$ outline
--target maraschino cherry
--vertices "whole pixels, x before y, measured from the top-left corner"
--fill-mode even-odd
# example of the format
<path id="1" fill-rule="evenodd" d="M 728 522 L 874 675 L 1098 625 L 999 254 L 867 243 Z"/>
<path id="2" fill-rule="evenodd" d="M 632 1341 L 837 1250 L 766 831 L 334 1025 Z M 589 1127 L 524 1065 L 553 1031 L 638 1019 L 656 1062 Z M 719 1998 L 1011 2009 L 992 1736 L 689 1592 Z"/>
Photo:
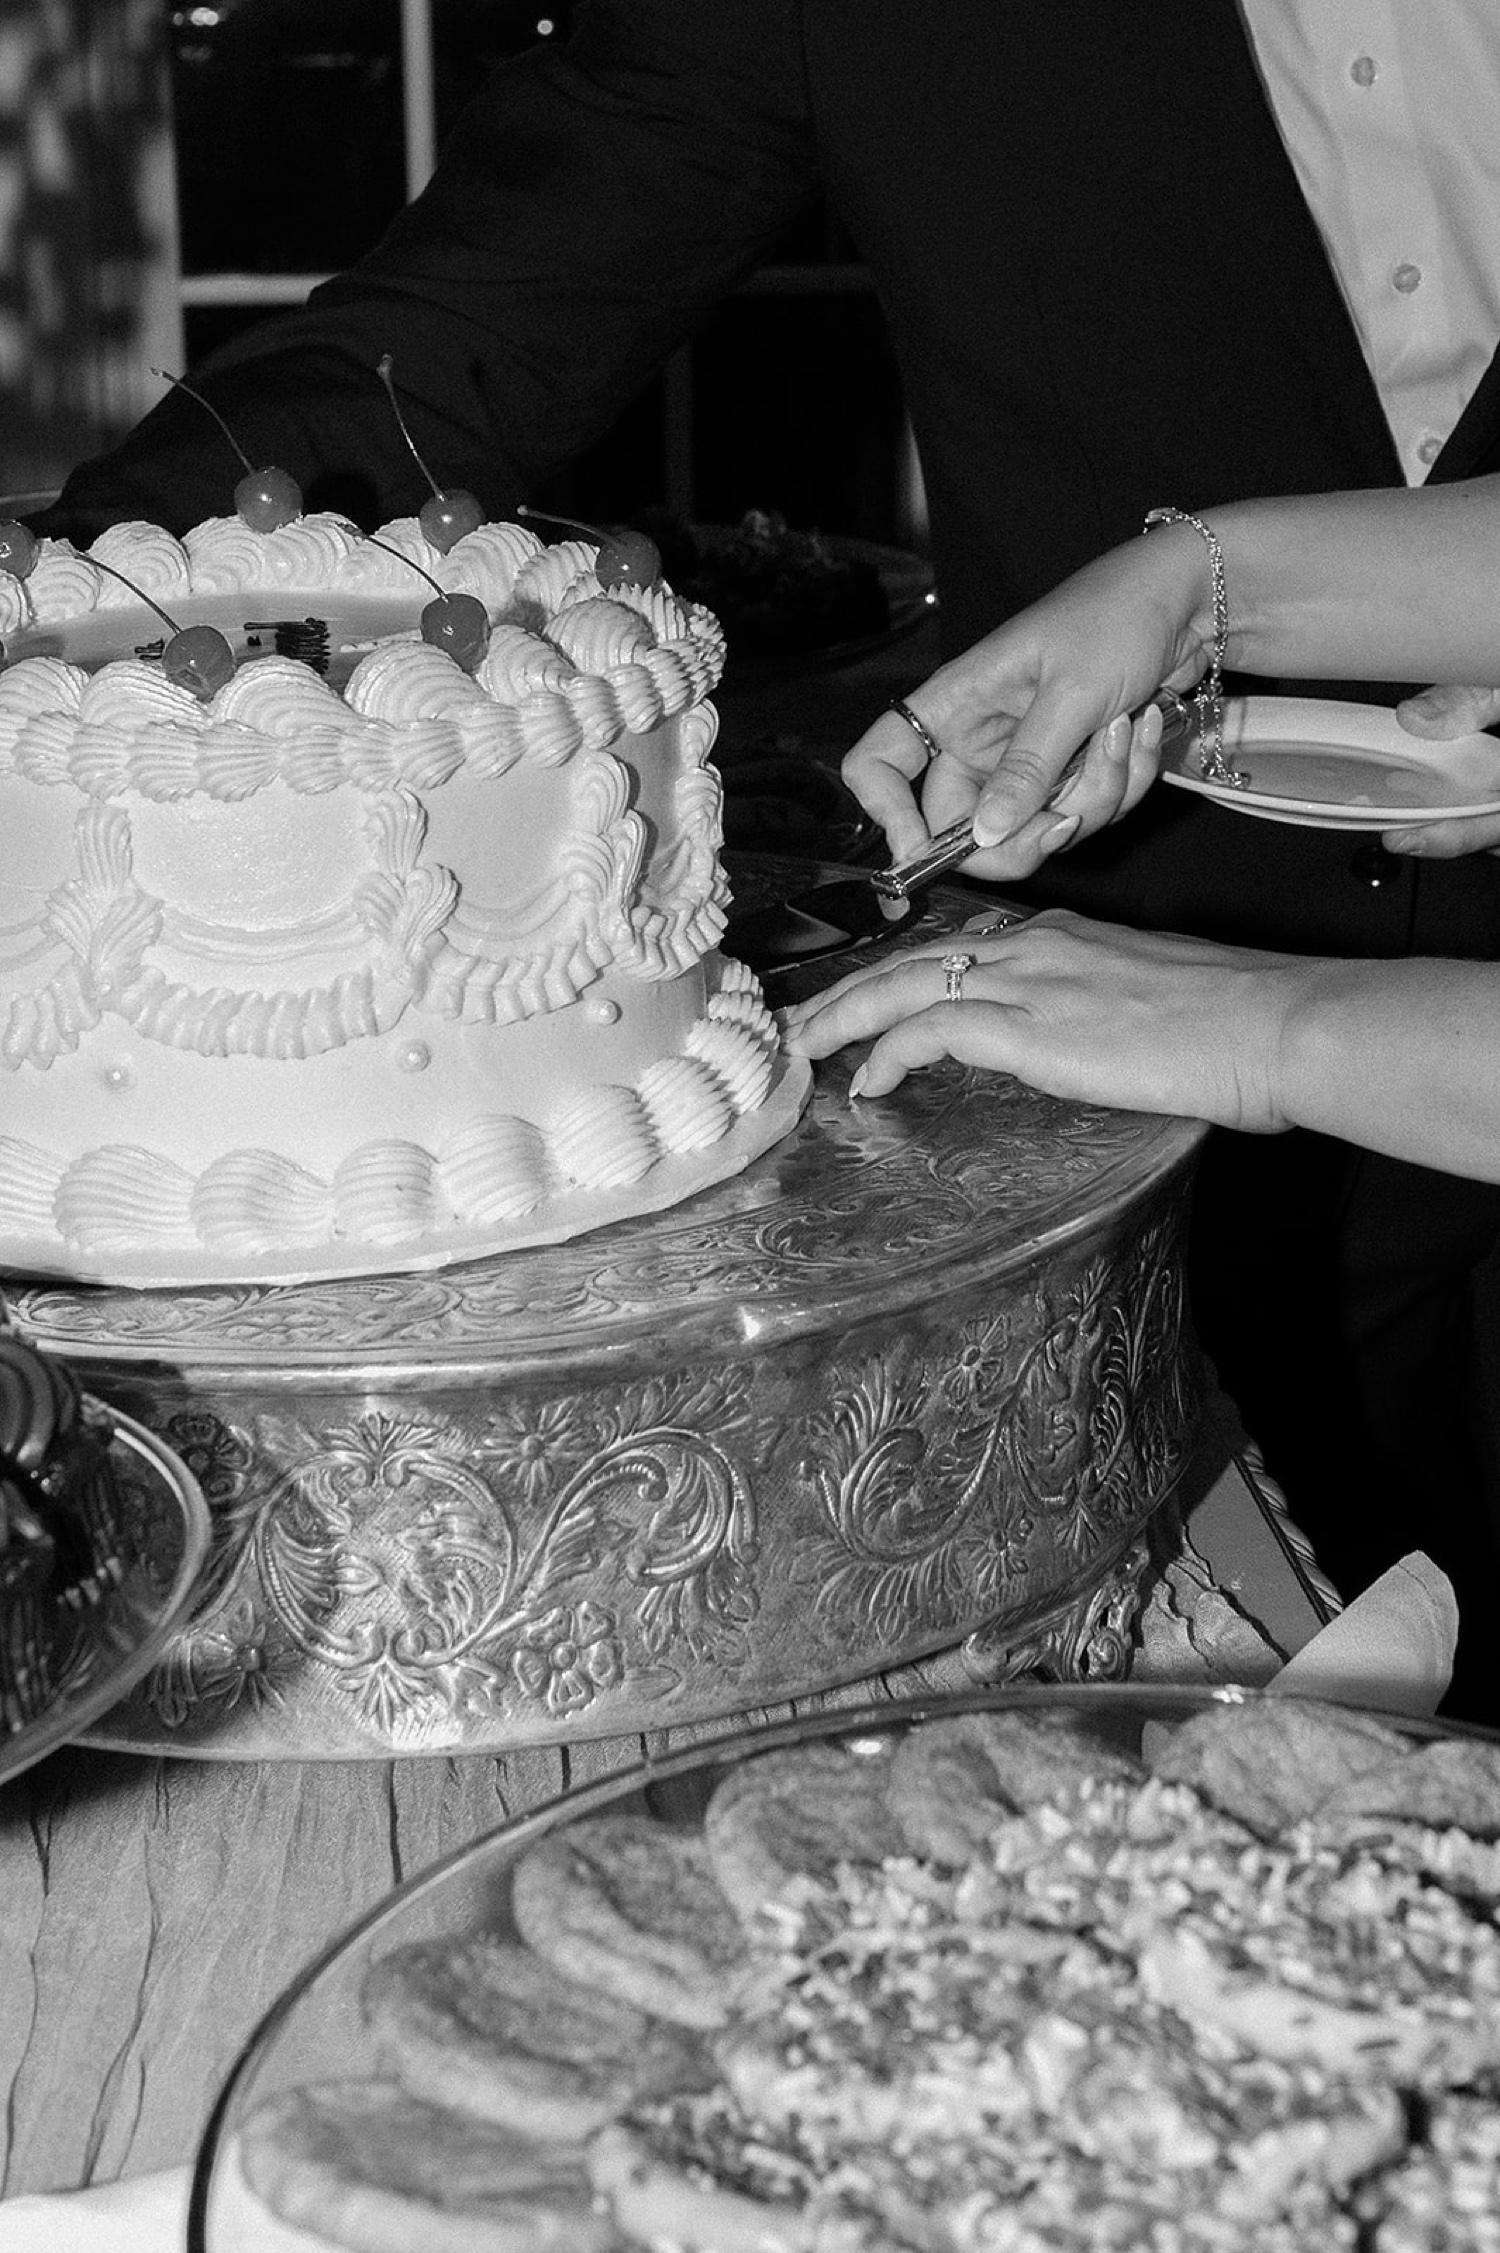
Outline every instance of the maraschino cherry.
<path id="1" fill-rule="evenodd" d="M 0 570 L 19 581 L 27 580 L 35 566 L 39 550 L 39 543 L 36 537 L 25 525 L 14 519 L 0 520 Z"/>
<path id="2" fill-rule="evenodd" d="M 420 617 L 420 628 L 423 641 L 444 650 L 465 672 L 473 672 L 485 655 L 489 641 L 489 619 L 484 604 L 473 596 L 462 592 L 444 593 L 440 592 L 438 598 L 424 607 Z"/>
<path id="3" fill-rule="evenodd" d="M 392 355 L 385 353 L 375 370 L 387 393 L 403 439 L 432 491 L 432 496 L 418 512 L 418 523 L 429 544 L 439 553 L 446 554 L 462 539 L 485 523 L 485 510 L 476 496 L 465 489 L 441 489 L 421 455 L 410 432 L 395 393 Z"/>
<path id="4" fill-rule="evenodd" d="M 171 638 L 163 645 L 162 668 L 166 678 L 190 691 L 198 700 L 206 702 L 233 679 L 237 664 L 229 641 L 217 628 L 204 624 L 181 628 L 161 604 L 118 569 L 91 554 L 88 559 L 97 568 L 117 580 L 159 616 L 171 630 Z"/>
<path id="5" fill-rule="evenodd" d="M 518 516 L 566 526 L 599 544 L 594 571 L 605 590 L 621 587 L 651 588 L 657 584 L 661 575 L 661 557 L 657 546 L 645 533 L 623 526 L 608 532 L 568 516 L 542 511 L 520 504 L 517 509 Z"/>
<path id="6" fill-rule="evenodd" d="M 155 367 L 151 372 L 190 396 L 213 417 L 243 465 L 246 474 L 235 484 L 234 497 L 237 514 L 248 527 L 260 533 L 270 533 L 299 518 L 303 511 L 302 489 L 287 471 L 273 467 L 255 468 L 223 417 L 207 398 L 182 378 Z"/>
<path id="7" fill-rule="evenodd" d="M 460 592 L 447 592 L 421 564 L 372 534 L 360 536 L 420 574 L 434 590 L 435 598 L 423 608 L 419 620 L 422 641 L 445 651 L 464 671 L 472 673 L 487 652 L 489 637 L 489 616 L 483 603 L 474 596 Z"/>
<path id="8" fill-rule="evenodd" d="M 0 570 L 23 585 L 35 567 L 39 550 L 39 542 L 26 526 L 14 519 L 0 520 Z M 8 661 L 4 643 L 0 640 L 0 670 Z M 32 609 L 30 597 L 28 593 L 24 599 L 28 610 Z"/>

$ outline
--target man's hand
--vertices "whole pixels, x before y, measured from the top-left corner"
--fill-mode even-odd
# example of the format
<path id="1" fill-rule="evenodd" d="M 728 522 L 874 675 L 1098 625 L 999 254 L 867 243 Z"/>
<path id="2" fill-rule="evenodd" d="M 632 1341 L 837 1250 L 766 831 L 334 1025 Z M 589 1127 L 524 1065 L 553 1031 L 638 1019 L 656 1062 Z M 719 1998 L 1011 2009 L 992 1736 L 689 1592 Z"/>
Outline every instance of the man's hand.
<path id="1" fill-rule="evenodd" d="M 1430 740 L 1451 740 L 1480 731 L 1500 721 L 1500 689 L 1438 685 L 1402 702 L 1396 709 L 1399 722 L 1411 734 Z M 1389 851 L 1409 857 L 1457 858 L 1477 852 L 1500 853 L 1500 814 L 1437 821 L 1385 832 L 1382 841 Z"/>

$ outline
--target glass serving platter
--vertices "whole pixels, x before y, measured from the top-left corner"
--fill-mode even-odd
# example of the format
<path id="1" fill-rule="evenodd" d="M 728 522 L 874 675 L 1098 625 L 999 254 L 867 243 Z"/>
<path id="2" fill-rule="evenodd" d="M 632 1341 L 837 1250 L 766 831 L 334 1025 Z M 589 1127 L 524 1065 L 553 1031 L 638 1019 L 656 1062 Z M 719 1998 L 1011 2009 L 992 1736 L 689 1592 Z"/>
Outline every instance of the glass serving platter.
<path id="1" fill-rule="evenodd" d="M 197 1481 L 178 1456 L 147 1428 L 113 1408 L 101 1411 L 112 1424 L 111 1463 L 131 1514 L 134 1548 L 122 1580 L 91 1611 L 80 1613 L 67 1641 L 52 1652 L 55 1687 L 43 1710 L 0 1741 L 0 1783 L 7 1782 L 53 1751 L 87 1733 L 152 1669 L 189 1609 L 210 1545 L 209 1511 Z"/>
<path id="2" fill-rule="evenodd" d="M 540 1848 L 567 1847 L 581 1825 L 628 1816 L 675 1842 L 703 1838 L 705 1812 L 727 1780 L 731 1796 L 765 1754 L 836 1754 L 849 1768 L 885 1775 L 915 1732 L 935 1721 L 969 1723 L 972 1717 L 999 1717 L 1001 1727 L 1020 1725 L 1044 1747 L 1057 1727 L 1082 1733 L 1101 1773 L 1145 1755 L 1154 1763 L 1180 1757 L 1182 1728 L 1200 1729 L 1210 1714 L 1233 1771 L 1264 1765 L 1266 1735 L 1287 1731 L 1285 1760 L 1272 1762 L 1272 1772 L 1300 1791 L 1319 1754 L 1305 1737 L 1327 1726 L 1381 1737 L 1383 1759 L 1397 1758 L 1406 1777 L 1408 1753 L 1427 1763 L 1476 1762 L 1500 1794 L 1500 1733 L 1369 1714 L 1245 1690 L 1081 1685 L 1000 1690 L 830 1714 L 750 1730 L 631 1769 L 508 1822 L 404 1884 L 297 1978 L 248 2042 L 219 2097 L 205 2134 L 195 2172 L 189 2216 L 189 2253 L 315 2253 L 328 2246 L 370 2249 L 400 2242 L 405 2253 L 528 2243 L 511 2218 L 504 2224 L 434 2214 L 430 2231 L 409 2215 L 389 2237 L 390 2219 L 353 2202 L 331 2235 L 325 2218 L 295 2226 L 272 2213 L 251 2190 L 239 2163 L 246 2132 L 317 2084 L 390 2081 L 390 2052 L 378 2053 L 364 2004 L 372 1968 L 415 1943 L 448 1947 L 486 1933 L 508 1948 L 517 1941 L 513 1886 L 517 1868 Z M 1243 2232 L 1212 2237 L 1214 2247 L 1263 2253 L 1322 2240 L 1288 2235 L 1259 2218 Z M 1247 2198 L 1276 2168 L 1276 2155 L 1250 2136 L 1244 2172 Z M 1072 2249 L 1137 2245 L 1145 2236 L 1107 2234 L 1060 2235 L 1045 2242 Z M 1247 1900 L 1246 1925 L 1267 1925 L 1253 1869 L 1234 1881 Z M 1500 2052 L 1500 1976 L 1481 2000 L 1492 2016 L 1481 2024 Z M 773 2253 L 808 2243 L 795 2228 L 774 2228 L 756 2241 Z M 1367 2219 L 1346 2240 L 1364 2253 L 1383 2253 L 1382 2235 Z M 1166 2169 L 1165 2210 L 1191 2194 L 1192 2175 Z M 889 2253 L 923 2242 L 896 2231 L 867 2240 Z M 908 1855 L 904 1868 L 918 1871 L 918 1895 L 932 1874 L 925 1863 Z M 540 2227 L 535 2245 L 565 2243 L 552 2224 Z M 1127 2066 L 1117 2102 L 1128 2113 L 1133 2081 Z M 606 2242 L 623 2250 L 644 2241 L 616 2230 Z M 1283 2057 L 1270 2067 L 1272 2089 L 1292 2071 Z M 1490 1846 L 1486 1866 L 1499 1894 L 1498 1847 Z M 1065 2024 L 1048 2036 L 1065 2052 L 1071 2037 Z M 930 2245 L 945 2247 L 971 2241 L 936 2233 Z M 1189 2235 L 1170 2243 L 1196 2249 L 1200 2240 Z M 1500 1835 L 1500 1814 L 1493 1813 L 1490 1838 Z M 1054 1995 L 1050 1965 L 1041 1992 Z M 1488 1960 L 1500 1965 L 1499 1937 Z M 933 1738 L 922 1739 L 924 1765 Z M 937 1932 L 945 1912 L 934 1907 Z M 1235 1851 L 1251 1857 L 1254 1842 Z M 1464 1913 L 1482 1915 L 1473 1901 Z M 689 2235 L 684 2244 L 709 2244 Z"/>

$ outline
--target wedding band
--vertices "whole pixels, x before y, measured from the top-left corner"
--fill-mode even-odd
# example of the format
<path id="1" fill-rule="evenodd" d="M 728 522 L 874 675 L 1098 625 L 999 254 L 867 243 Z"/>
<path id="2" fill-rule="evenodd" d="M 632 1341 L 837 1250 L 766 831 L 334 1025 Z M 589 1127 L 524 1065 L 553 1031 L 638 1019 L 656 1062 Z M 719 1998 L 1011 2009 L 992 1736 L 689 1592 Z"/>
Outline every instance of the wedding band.
<path id="1" fill-rule="evenodd" d="M 949 1002 L 958 1002 L 964 998 L 964 982 L 968 971 L 976 965 L 978 958 L 970 953 L 952 953 L 942 958 L 941 966 L 945 975 L 945 996 Z"/>
<path id="2" fill-rule="evenodd" d="M 942 756 L 941 747 L 924 723 L 904 699 L 892 699 L 889 709 L 911 729 L 932 761 Z"/>

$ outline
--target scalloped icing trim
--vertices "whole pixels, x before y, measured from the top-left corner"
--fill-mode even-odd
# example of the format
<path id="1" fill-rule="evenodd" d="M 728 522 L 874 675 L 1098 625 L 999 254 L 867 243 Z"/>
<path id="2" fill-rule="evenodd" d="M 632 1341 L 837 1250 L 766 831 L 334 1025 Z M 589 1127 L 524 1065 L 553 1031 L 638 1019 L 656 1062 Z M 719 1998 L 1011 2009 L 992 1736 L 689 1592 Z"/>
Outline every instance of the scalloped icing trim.
<path id="1" fill-rule="evenodd" d="M 295 660 L 263 656 L 239 667 L 233 680 L 206 704 L 133 655 L 89 671 L 56 657 L 21 655 L 0 677 L 0 767 L 41 785 L 67 782 L 97 798 L 129 790 L 163 801 L 194 791 L 235 800 L 276 783 L 308 795 L 346 784 L 367 791 L 430 787 L 466 767 L 493 777 L 523 758 L 556 765 L 625 733 L 641 734 L 703 701 L 723 671 L 724 634 L 712 614 L 663 588 L 602 590 L 591 568 L 596 549 L 583 541 L 545 548 L 521 527 L 484 525 L 443 556 L 429 546 L 413 518 L 382 526 L 378 538 L 409 556 L 445 588 L 477 595 L 492 620 L 492 648 L 473 677 L 410 634 L 391 635 L 356 665 L 343 697 Z M 95 543 L 102 557 L 158 595 L 399 592 L 413 577 L 407 564 L 357 536 L 341 518 L 310 516 L 272 534 L 255 534 L 236 519 L 212 520 L 179 543 L 152 524 L 116 525 Z M 59 624 L 130 603 L 128 591 L 64 542 L 43 541 L 35 569 L 24 583 L 0 576 L 0 636 L 34 624 Z"/>
<path id="2" fill-rule="evenodd" d="M 393 791 L 372 799 L 366 823 L 373 859 L 351 902 L 357 957 L 347 970 L 312 989 L 267 991 L 221 986 L 194 988 L 152 966 L 151 949 L 173 938 L 171 911 L 133 879 L 130 822 L 124 810 L 93 798 L 78 818 L 75 873 L 52 893 L 31 938 L 56 967 L 30 991 L 12 992 L 0 1008 L 0 1069 L 47 1068 L 111 1013 L 125 1019 L 143 1039 L 209 1056 L 309 1057 L 387 1032 L 408 1008 L 468 1022 L 509 1023 L 571 1004 L 599 974 L 614 969 L 650 982 L 678 977 L 718 943 L 726 924 L 728 890 L 718 853 L 723 788 L 708 759 L 717 721 L 711 707 L 698 706 L 682 716 L 675 844 L 648 886 L 640 883 L 646 833 L 630 806 L 631 780 L 623 762 L 601 749 L 579 759 L 574 830 L 558 881 L 533 908 L 527 928 L 466 904 L 450 871 L 423 858 L 426 819 L 413 796 Z"/>
<path id="3" fill-rule="evenodd" d="M 779 1047 L 778 1032 L 751 973 L 726 960 L 723 985 L 690 1030 L 681 1053 L 649 1064 L 634 1087 L 606 1084 L 571 1096 L 544 1128 L 501 1113 L 462 1123 L 435 1152 L 406 1141 L 374 1140 L 348 1153 L 331 1179 L 320 1178 L 282 1153 L 246 1147 L 226 1153 L 195 1177 L 169 1157 L 134 1145 L 105 1145 L 68 1164 L 17 1138 L 0 1135 L 0 1230 L 24 1242 L 44 1242 L 81 1254 L 198 1248 L 251 1258 L 286 1249 L 307 1253 L 332 1244 L 408 1249 L 457 1229 L 535 1214 L 554 1198 L 642 1181 L 658 1163 L 708 1148 L 766 1100 Z"/>

